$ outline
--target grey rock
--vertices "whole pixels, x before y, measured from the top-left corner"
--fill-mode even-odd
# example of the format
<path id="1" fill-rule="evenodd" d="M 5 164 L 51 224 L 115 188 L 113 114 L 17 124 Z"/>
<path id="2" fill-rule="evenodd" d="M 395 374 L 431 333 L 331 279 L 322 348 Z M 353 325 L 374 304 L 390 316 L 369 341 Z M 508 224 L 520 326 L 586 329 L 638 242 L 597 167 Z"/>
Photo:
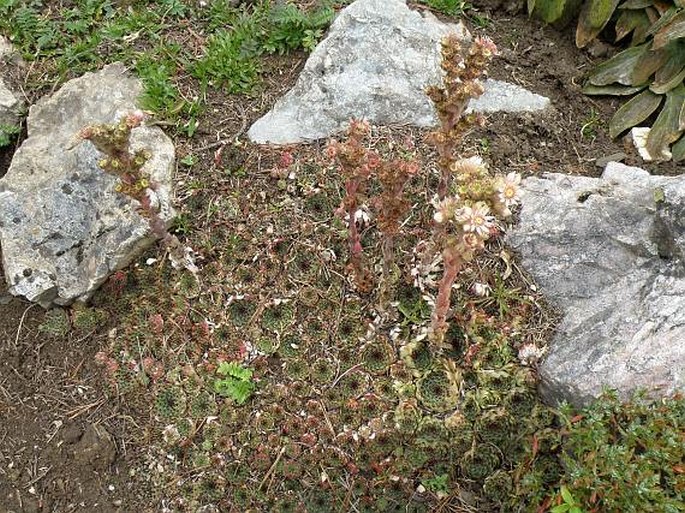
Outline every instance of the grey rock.
<path id="1" fill-rule="evenodd" d="M 577 177 L 555 174 L 525 180 L 523 184 L 523 202 L 519 223 L 507 236 L 508 243 L 521 254 L 523 267 L 530 272 L 545 296 L 562 311 L 563 317 L 539 370 L 543 397 L 552 404 L 564 400 L 577 405 L 586 404 L 600 395 L 604 387 L 615 389 L 623 399 L 642 388 L 655 397 L 685 390 L 685 243 L 685 178 L 653 176 L 641 169 L 610 162 L 601 178 Z"/>
<path id="2" fill-rule="evenodd" d="M 464 40 L 470 40 L 470 36 L 463 24 L 444 24 L 427 11 L 422 13 L 409 9 L 405 0 L 357 0 L 338 14 L 327 36 L 314 50 L 308 59 L 294 87 L 268 113 L 253 124 L 247 135 L 253 142 L 285 144 L 325 138 L 344 129 L 351 117 L 364 118 L 375 124 L 410 124 L 422 127 L 434 126 L 437 122 L 436 112 L 425 92 L 427 86 L 442 81 L 440 42 L 451 31 Z M 474 104 L 478 111 L 510 110 L 514 111 L 545 108 L 550 100 L 530 93 L 520 87 L 493 80 L 487 83 L 484 98 Z"/>
<path id="3" fill-rule="evenodd" d="M 31 107 L 27 121 L 28 137 L 16 152 L 6 176 L 0 179 L 0 236 L 5 274 L 11 294 L 23 296 L 46 307 L 52 304 L 65 305 L 75 300 L 86 301 L 112 272 L 126 266 L 154 241 L 147 220 L 137 212 L 137 202 L 115 191 L 117 179 L 101 170 L 96 163 L 103 157 L 89 141 L 79 142 L 76 136 L 82 128 L 95 123 L 112 123 L 136 109 L 136 101 L 142 90 L 141 81 L 128 75 L 122 64 L 112 64 L 97 73 L 89 73 L 64 85 L 59 91 Z M 132 149 L 147 148 L 153 153 L 144 169 L 156 184 L 162 218 L 168 221 L 175 215 L 170 203 L 170 193 L 175 160 L 173 143 L 158 127 L 142 126 L 131 131 Z"/>
<path id="4" fill-rule="evenodd" d="M 12 91 L 6 84 L 4 75 L 8 66 L 18 66 L 21 60 L 18 54 L 9 41 L 5 38 L 0 36 L 0 68 L 2 72 L 0 75 L 0 131 L 5 127 L 14 127 L 19 125 L 23 116 L 25 106 L 19 95 Z"/>
<path id="5" fill-rule="evenodd" d="M 470 102 L 468 111 L 472 111 L 484 113 L 501 112 L 534 112 L 546 110 L 550 105 L 549 98 L 533 93 L 519 86 L 498 80 L 488 79 L 484 84 L 485 90 L 484 94 L 480 97 Z"/>
<path id="6" fill-rule="evenodd" d="M 24 108 L 24 104 L 6 85 L 3 79 L 0 76 L 0 131 L 5 127 L 14 127 L 20 124 L 21 119 Z"/>
<path id="7" fill-rule="evenodd" d="M 621 162 L 629 156 L 623 152 L 618 152 L 606 156 L 600 157 L 595 160 L 595 165 L 600 168 L 604 169 L 610 162 Z"/>

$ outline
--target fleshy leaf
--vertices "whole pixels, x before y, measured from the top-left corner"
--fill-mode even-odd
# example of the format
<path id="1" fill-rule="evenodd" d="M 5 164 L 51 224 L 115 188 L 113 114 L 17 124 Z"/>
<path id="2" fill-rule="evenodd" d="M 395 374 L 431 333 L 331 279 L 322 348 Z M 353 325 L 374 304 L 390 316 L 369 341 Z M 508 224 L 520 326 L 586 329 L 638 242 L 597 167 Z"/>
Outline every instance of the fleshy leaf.
<path id="1" fill-rule="evenodd" d="M 643 9 L 652 5 L 653 5 L 653 0 L 627 0 L 618 7 L 620 9 L 634 10 L 638 10 Z"/>
<path id="2" fill-rule="evenodd" d="M 535 0 L 534 4 L 535 14 L 548 24 L 551 24 L 561 20 L 565 12 L 566 4 L 566 0 Z"/>
<path id="3" fill-rule="evenodd" d="M 593 71 L 589 78 L 590 83 L 597 86 L 602 86 L 617 82 L 624 85 L 632 85 L 631 77 L 635 66 L 641 57 L 648 49 L 649 44 L 643 44 L 638 46 L 629 48 L 619 53 L 610 59 L 597 66 Z"/>
<path id="4" fill-rule="evenodd" d="M 635 30 L 638 29 L 645 34 L 650 24 L 648 16 L 644 11 L 638 10 L 627 10 L 622 12 L 616 22 L 615 27 L 616 35 L 615 42 L 619 41 Z"/>
<path id="5" fill-rule="evenodd" d="M 647 141 L 646 148 L 649 154 L 653 156 L 655 160 L 664 160 L 667 156 L 668 146 L 675 141 L 679 139 L 683 131 L 679 129 L 680 116 L 683 105 L 685 101 L 685 85 L 681 85 L 666 94 L 666 101 L 659 115 L 653 125 L 648 136 Z"/>
<path id="6" fill-rule="evenodd" d="M 627 96 L 632 95 L 644 89 L 647 86 L 638 86 L 634 87 L 630 86 L 625 86 L 617 84 L 613 84 L 602 86 L 597 86 L 590 84 L 586 84 L 583 88 L 582 92 L 587 95 L 600 95 L 623 96 Z"/>
<path id="7" fill-rule="evenodd" d="M 659 16 L 650 28 L 648 34 L 653 35 L 655 34 L 670 23 L 680 11 L 680 9 L 670 4 L 671 8 L 664 12 L 657 11 Z M 659 8 L 658 4 L 655 4 L 654 9 Z M 653 8 L 649 8 L 645 10 L 646 13 L 649 9 L 653 9 Z"/>
<path id="8" fill-rule="evenodd" d="M 584 4 L 579 17 L 576 33 L 576 45 L 580 48 L 584 47 L 599 34 L 609 21 L 618 4 L 619 0 L 588 0 Z"/>
<path id="9" fill-rule="evenodd" d="M 638 124 L 648 118 L 658 108 L 662 101 L 662 96 L 655 94 L 647 89 L 621 106 L 615 114 L 612 119 L 609 126 L 609 131 L 610 137 L 615 138 L 626 130 Z"/>
<path id="10" fill-rule="evenodd" d="M 685 79 L 685 66 L 683 66 L 681 70 L 675 74 L 669 77 L 659 78 L 659 73 L 650 87 L 653 92 L 659 94 L 663 94 L 678 86 L 680 84 L 682 84 Z"/>
<path id="11" fill-rule="evenodd" d="M 677 40 L 680 38 L 685 38 L 685 10 L 681 10 L 664 26 L 654 34 L 653 48 L 658 49 L 663 47 L 669 43 Z"/>
<path id="12" fill-rule="evenodd" d="M 671 149 L 673 161 L 678 162 L 685 159 L 685 135 L 680 138 L 680 140 L 673 145 Z"/>
<path id="13" fill-rule="evenodd" d="M 631 83 L 636 86 L 638 85 L 647 83 L 652 74 L 663 67 L 669 60 L 671 56 L 668 50 L 664 48 L 656 50 L 651 50 L 643 54 L 636 63 L 631 76 Z"/>

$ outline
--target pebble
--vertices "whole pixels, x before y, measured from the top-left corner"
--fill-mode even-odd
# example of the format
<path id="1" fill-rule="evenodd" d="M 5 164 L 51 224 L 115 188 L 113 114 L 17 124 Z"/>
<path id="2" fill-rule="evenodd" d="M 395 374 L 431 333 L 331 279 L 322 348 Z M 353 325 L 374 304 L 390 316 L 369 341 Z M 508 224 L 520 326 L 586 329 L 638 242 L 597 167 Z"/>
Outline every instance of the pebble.
<path id="1" fill-rule="evenodd" d="M 595 160 L 595 165 L 603 169 L 610 162 L 621 162 L 628 157 L 624 152 L 618 152 L 607 156 L 601 157 Z"/>

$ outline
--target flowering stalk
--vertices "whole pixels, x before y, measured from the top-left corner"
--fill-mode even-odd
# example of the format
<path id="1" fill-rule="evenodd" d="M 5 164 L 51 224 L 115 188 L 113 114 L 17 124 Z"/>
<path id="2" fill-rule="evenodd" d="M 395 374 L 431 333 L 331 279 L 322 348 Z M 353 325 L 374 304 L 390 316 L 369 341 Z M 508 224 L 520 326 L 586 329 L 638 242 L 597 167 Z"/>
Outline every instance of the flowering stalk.
<path id="1" fill-rule="evenodd" d="M 140 202 L 141 213 L 148 218 L 151 231 L 162 242 L 169 252 L 169 257 L 174 268 L 184 267 L 195 274 L 199 271 L 194 263 L 193 250 L 181 244 L 176 236 L 168 232 L 166 224 L 159 211 L 160 207 L 155 184 L 150 181 L 149 177 L 143 170 L 144 165 L 152 156 L 145 148 L 132 153 L 130 149 L 130 138 L 131 130 L 141 125 L 144 119 L 144 113 L 137 111 L 122 118 L 118 123 L 92 125 L 82 129 L 78 135 L 79 139 L 90 141 L 105 157 L 98 162 L 100 168 L 120 179 L 115 190 Z"/>
<path id="2" fill-rule="evenodd" d="M 454 160 L 455 151 L 463 136 L 470 127 L 484 124 L 483 116 L 475 114 L 463 115 L 471 98 L 478 98 L 485 91 L 479 79 L 486 75 L 486 69 L 497 50 L 493 42 L 487 38 L 476 38 L 465 57 L 462 56 L 461 45 L 457 34 L 451 34 L 442 41 L 442 68 L 445 74 L 442 86 L 430 86 L 426 92 L 435 105 L 440 123 L 440 127 L 429 135 L 429 142 L 435 146 L 438 154 L 437 164 L 441 174 L 438 190 L 438 199 L 443 199 L 449 190 L 451 171 L 450 167 Z"/>
<path id="3" fill-rule="evenodd" d="M 430 135 L 430 140 L 436 147 L 441 178 L 434 206 L 436 210 L 434 220 L 438 227 L 434 233 L 442 250 L 444 270 L 439 286 L 429 332 L 429 339 L 438 351 L 445 349 L 444 339 L 448 326 L 452 288 L 464 264 L 472 260 L 484 247 L 486 241 L 501 230 L 496 218 L 505 218 L 511 215 L 510 208 L 518 202 L 520 175 L 510 172 L 506 177 L 490 175 L 486 165 L 478 158 L 456 160 L 454 156 L 455 150 L 466 130 L 475 123 L 482 123 L 482 117 L 462 115 L 471 98 L 476 98 L 484 92 L 478 78 L 485 76 L 487 65 L 498 50 L 488 38 L 477 38 L 471 46 L 465 59 L 461 55 L 460 45 L 456 36 L 449 36 L 443 43 L 443 56 L 442 67 L 446 74 L 443 87 L 430 87 L 428 94 L 435 104 L 441 123 L 440 127 Z M 453 177 L 456 181 L 456 191 L 451 195 Z"/>
<path id="4" fill-rule="evenodd" d="M 404 196 L 404 188 L 409 179 L 418 172 L 418 165 L 414 162 L 410 162 L 402 160 L 394 160 L 390 162 L 384 162 L 379 166 L 378 178 L 382 188 L 381 192 L 374 200 L 374 205 L 377 211 L 377 223 L 383 237 L 381 244 L 383 263 L 383 282 L 384 288 L 381 294 L 381 302 L 386 303 L 390 292 L 389 288 L 393 281 L 392 276 L 395 269 L 394 243 L 401 226 L 400 223 L 412 203 Z"/>
<path id="5" fill-rule="evenodd" d="M 371 271 L 364 265 L 360 233 L 357 227 L 357 213 L 359 201 L 365 192 L 366 184 L 372 172 L 381 163 L 378 155 L 364 147 L 363 142 L 370 129 L 369 125 L 366 121 L 352 120 L 349 127 L 347 140 L 342 143 L 336 141 L 331 143 L 327 150 L 328 156 L 337 160 L 338 166 L 345 178 L 345 195 L 337 212 L 341 217 L 348 216 L 348 241 L 350 252 L 349 266 L 352 270 L 357 288 L 362 292 L 369 292 L 373 287 L 373 279 Z"/>

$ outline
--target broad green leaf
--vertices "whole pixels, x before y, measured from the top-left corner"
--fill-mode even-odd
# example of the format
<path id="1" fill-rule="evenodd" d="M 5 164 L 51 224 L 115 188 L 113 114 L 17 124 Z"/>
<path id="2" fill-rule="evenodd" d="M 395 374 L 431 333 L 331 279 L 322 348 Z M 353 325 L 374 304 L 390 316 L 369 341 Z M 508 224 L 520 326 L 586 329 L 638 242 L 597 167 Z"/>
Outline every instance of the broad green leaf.
<path id="1" fill-rule="evenodd" d="M 647 15 L 650 21 L 650 30 L 654 24 L 659 21 L 660 17 L 659 11 L 655 8 L 653 7 L 649 7 L 644 10 L 644 11 Z M 648 33 L 649 35 L 649 30 Z"/>
<path id="2" fill-rule="evenodd" d="M 651 50 L 643 54 L 636 63 L 631 76 L 631 83 L 636 86 L 647 83 L 649 79 L 656 71 L 660 69 L 666 64 L 670 57 L 670 53 L 665 49 L 663 48 L 658 50 Z"/>
<path id="3" fill-rule="evenodd" d="M 648 44 L 643 44 L 638 46 L 629 48 L 619 53 L 610 59 L 597 66 L 590 75 L 589 80 L 590 83 L 597 86 L 602 86 L 617 82 L 624 85 L 633 85 L 631 78 L 635 65 L 641 57 L 649 48 Z"/>
<path id="4" fill-rule="evenodd" d="M 565 504 L 561 504 L 561 505 L 556 506 L 549 511 L 552 513 L 567 513 L 570 507 L 571 506 L 569 506 Z"/>
<path id="5" fill-rule="evenodd" d="M 562 497 L 565 502 L 570 505 L 575 504 L 575 500 L 571 493 L 568 489 L 567 487 L 562 485 L 560 491 Z"/>
<path id="6" fill-rule="evenodd" d="M 685 135 L 680 138 L 680 140 L 673 145 L 671 149 L 672 154 L 672 158 L 674 162 L 678 162 L 684 160 L 685 160 Z"/>
<path id="7" fill-rule="evenodd" d="M 584 47 L 599 34 L 609 21 L 618 4 L 619 0 L 588 0 L 584 5 L 579 16 L 578 25 L 576 31 L 576 45 L 580 48 Z"/>
<path id="8" fill-rule="evenodd" d="M 646 34 L 650 24 L 648 16 L 644 11 L 638 10 L 627 10 L 622 12 L 616 22 L 615 27 L 616 35 L 615 42 L 619 41 L 638 28 Z"/>
<path id="9" fill-rule="evenodd" d="M 639 10 L 653 5 L 653 0 L 628 0 L 621 4 L 617 9 Z"/>
<path id="10" fill-rule="evenodd" d="M 659 13 L 658 19 L 653 23 L 648 32 L 648 34 L 653 35 L 669 24 L 676 16 L 680 11 L 680 9 L 674 6 L 673 6 L 664 13 Z M 646 8 L 646 12 L 648 11 Z"/>
<path id="11" fill-rule="evenodd" d="M 653 48 L 658 49 L 663 47 L 669 43 L 677 40 L 680 38 L 685 38 L 685 10 L 682 10 L 674 16 L 669 22 L 654 34 Z"/>
<path id="12" fill-rule="evenodd" d="M 566 0 L 535 0 L 534 5 L 536 14 L 545 22 L 551 24 L 560 21 L 564 15 L 566 6 Z"/>
<path id="13" fill-rule="evenodd" d="M 650 89 L 657 94 L 662 94 L 681 84 L 683 80 L 683 75 L 685 68 L 685 40 L 672 42 L 665 49 L 669 55 L 669 59 L 656 72 L 653 82 L 650 86 Z"/>
<path id="14" fill-rule="evenodd" d="M 649 117 L 652 113 L 656 111 L 662 101 L 662 96 L 655 94 L 648 90 L 645 90 L 621 106 L 615 114 L 612 119 L 609 126 L 609 131 L 610 137 L 615 138 L 626 130 L 635 126 Z"/>
<path id="15" fill-rule="evenodd" d="M 646 150 L 653 156 L 655 160 L 662 160 L 666 158 L 666 153 L 669 145 L 679 139 L 683 131 L 679 128 L 680 122 L 680 116 L 685 100 L 685 85 L 681 85 L 666 94 L 666 101 L 659 115 L 653 125 L 647 139 Z"/>
<path id="16" fill-rule="evenodd" d="M 625 86 L 617 84 L 612 84 L 604 86 L 595 86 L 591 84 L 586 84 L 583 88 L 582 92 L 587 95 L 601 95 L 624 96 L 632 95 L 644 89 L 647 86 L 638 86 L 634 87 L 630 86 Z"/>
<path id="17" fill-rule="evenodd" d="M 655 80 L 650 87 L 653 92 L 659 94 L 663 94 L 682 84 L 685 79 L 685 65 L 678 73 L 669 77 L 660 78 L 658 72 Z"/>

